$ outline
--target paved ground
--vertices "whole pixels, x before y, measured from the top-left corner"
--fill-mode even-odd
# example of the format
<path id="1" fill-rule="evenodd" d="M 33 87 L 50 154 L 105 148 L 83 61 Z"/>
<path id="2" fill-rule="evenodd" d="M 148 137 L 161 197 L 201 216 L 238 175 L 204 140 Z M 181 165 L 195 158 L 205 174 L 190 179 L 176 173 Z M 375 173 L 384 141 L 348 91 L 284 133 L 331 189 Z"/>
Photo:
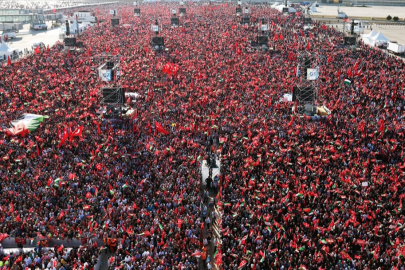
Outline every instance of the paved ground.
<path id="1" fill-rule="evenodd" d="M 344 12 L 350 17 L 386 17 L 389 15 L 393 16 L 398 16 L 400 20 L 404 20 L 405 14 L 405 7 L 391 6 L 378 6 L 358 7 L 340 6 L 340 11 Z M 337 11 L 338 5 L 324 5 L 320 4 L 321 6 L 316 8 L 318 12 L 313 14 L 314 15 L 333 16 L 337 16 Z"/>
<path id="2" fill-rule="evenodd" d="M 16 38 L 10 40 L 10 41 L 6 42 L 9 47 L 18 49 L 22 51 L 26 48 L 32 50 L 32 46 L 34 42 L 42 42 L 46 45 L 52 46 L 55 42 L 59 40 L 60 27 L 55 28 L 51 29 L 51 25 L 52 24 L 48 23 L 48 30 L 29 30 L 29 24 L 24 25 L 24 29 L 19 31 L 20 32 L 16 34 Z"/>
<path id="3" fill-rule="evenodd" d="M 377 25 L 371 24 L 366 28 L 364 33 L 367 34 L 373 29 L 378 32 L 381 31 L 382 34 L 391 41 L 397 41 L 398 43 L 405 44 L 405 25 Z M 335 22 L 336 23 L 331 23 L 330 26 L 336 27 L 337 25 L 339 30 L 342 30 L 344 24 L 340 23 L 339 24 Z"/>

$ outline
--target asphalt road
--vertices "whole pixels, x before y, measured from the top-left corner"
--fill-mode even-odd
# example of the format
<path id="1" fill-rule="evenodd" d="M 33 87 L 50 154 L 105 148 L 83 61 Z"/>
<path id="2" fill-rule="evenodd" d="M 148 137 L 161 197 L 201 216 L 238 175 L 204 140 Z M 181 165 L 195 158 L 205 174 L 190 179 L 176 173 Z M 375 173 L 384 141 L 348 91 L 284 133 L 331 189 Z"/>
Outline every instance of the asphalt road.
<path id="1" fill-rule="evenodd" d="M 19 31 L 16 35 L 16 37 L 6 42 L 9 47 L 21 50 L 22 52 L 25 48 L 31 51 L 33 43 L 40 42 L 44 42 L 45 46 L 49 45 L 50 47 L 54 44 L 59 40 L 60 27 L 52 28 L 50 23 L 46 23 L 48 24 L 48 30 L 29 30 L 29 24 L 24 25 L 24 29 Z"/>

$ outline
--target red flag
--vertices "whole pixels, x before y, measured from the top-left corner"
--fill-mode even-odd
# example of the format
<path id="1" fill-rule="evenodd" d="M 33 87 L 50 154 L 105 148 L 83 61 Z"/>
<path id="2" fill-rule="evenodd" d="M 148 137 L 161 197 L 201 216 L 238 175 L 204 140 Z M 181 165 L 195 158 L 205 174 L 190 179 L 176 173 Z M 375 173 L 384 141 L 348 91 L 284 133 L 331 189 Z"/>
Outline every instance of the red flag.
<path id="1" fill-rule="evenodd" d="M 51 177 L 48 179 L 47 186 L 48 187 L 52 184 L 53 180 Z"/>
<path id="2" fill-rule="evenodd" d="M 21 256 L 23 255 L 20 255 L 15 262 L 16 263 L 18 263 L 22 262 L 23 257 Z"/>
<path id="3" fill-rule="evenodd" d="M 34 50 L 35 54 L 39 54 L 40 52 L 40 46 L 37 46 Z"/>
<path id="4" fill-rule="evenodd" d="M 68 50 L 68 52 L 67 56 L 70 57 L 71 57 L 70 50 Z"/>
<path id="5" fill-rule="evenodd" d="M 10 66 L 11 65 L 11 61 L 10 56 L 8 56 L 8 60 L 7 65 Z"/>
<path id="6" fill-rule="evenodd" d="M 20 91 L 21 95 L 23 95 L 25 91 L 22 85 L 20 85 Z"/>
<path id="7" fill-rule="evenodd" d="M 237 54 L 240 55 L 243 53 L 241 51 L 240 48 L 237 48 L 236 51 Z"/>
<path id="8" fill-rule="evenodd" d="M 327 26 L 326 25 L 322 25 L 322 29 L 325 30 L 327 29 Z"/>
<path id="9" fill-rule="evenodd" d="M 310 43 L 308 43 L 307 47 L 308 51 L 311 47 Z"/>
<path id="10" fill-rule="evenodd" d="M 385 128 L 385 121 L 386 120 L 382 119 L 381 120 L 379 131 L 382 132 L 384 132 Z"/>
<path id="11" fill-rule="evenodd" d="M 281 40 L 285 39 L 284 38 L 282 34 L 281 32 L 279 38 Z"/>
<path id="12" fill-rule="evenodd" d="M 38 144 L 36 145 L 38 157 L 40 154 L 40 153 L 39 149 Z"/>
<path id="13" fill-rule="evenodd" d="M 327 62 L 328 61 L 329 64 L 332 60 L 332 55 L 328 58 Z"/>
<path id="14" fill-rule="evenodd" d="M 49 53 L 49 45 L 47 45 L 47 51 L 45 52 Z"/>
<path id="15" fill-rule="evenodd" d="M 91 50 L 92 51 L 91 47 L 89 47 L 88 51 L 88 55 L 90 58 L 91 54 Z"/>
<path id="16" fill-rule="evenodd" d="M 52 12 L 55 13 L 56 13 L 56 9 L 53 9 Z"/>
<path id="17" fill-rule="evenodd" d="M 166 135 L 170 133 L 171 132 L 166 131 L 159 123 L 155 121 L 155 125 L 158 132 L 163 134 L 167 134 Z"/>
<path id="18" fill-rule="evenodd" d="M 61 141 L 60 140 L 60 144 L 57 146 L 60 147 L 66 140 L 67 138 L 68 140 L 69 135 L 67 131 L 65 129 L 65 132 Z"/>
<path id="19" fill-rule="evenodd" d="M 62 252 L 63 248 L 64 248 L 63 244 L 58 248 L 58 252 Z"/>
<path id="20" fill-rule="evenodd" d="M 77 128 L 72 134 L 72 136 L 75 136 L 80 137 L 82 135 L 83 127 L 84 126 L 81 126 Z"/>

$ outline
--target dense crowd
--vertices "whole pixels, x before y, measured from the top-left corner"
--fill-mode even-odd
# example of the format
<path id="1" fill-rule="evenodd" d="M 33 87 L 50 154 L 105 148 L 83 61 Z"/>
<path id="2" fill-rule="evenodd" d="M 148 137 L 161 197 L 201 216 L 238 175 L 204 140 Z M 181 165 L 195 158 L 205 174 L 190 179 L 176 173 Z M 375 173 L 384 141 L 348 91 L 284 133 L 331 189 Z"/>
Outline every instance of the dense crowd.
<path id="1" fill-rule="evenodd" d="M 215 257 L 225 269 L 249 268 L 254 269 L 378 269 L 398 269 L 403 267 L 403 232 L 404 213 L 402 208 L 404 159 L 403 146 L 404 82 L 403 61 L 363 45 L 358 51 L 342 47 L 343 34 L 315 22 L 313 30 L 303 30 L 303 17 L 299 14 L 284 15 L 266 6 L 251 6 L 252 19 L 265 18 L 269 21 L 269 46 L 275 50 L 264 52 L 252 49 L 249 44 L 258 35 L 257 26 L 243 27 L 235 15 L 235 6 L 226 4 L 187 4 L 187 14 L 180 18 L 181 27 L 170 28 L 171 11 L 178 4 L 141 4 L 141 17 L 134 17 L 132 7 L 123 5 L 97 8 L 96 17 L 106 20 L 80 36 L 85 50 L 67 53 L 59 43 L 3 68 L 0 72 L 3 79 L 0 90 L 1 126 L 3 131 L 23 112 L 50 116 L 38 129 L 24 136 L 11 137 L 2 132 L 0 139 L 0 233 L 18 237 L 25 233 L 29 238 L 41 235 L 64 238 L 120 238 L 117 254 L 109 263 L 115 267 L 143 269 L 196 269 L 198 265 L 196 254 L 202 249 L 203 198 L 200 191 L 200 162 L 213 150 L 221 154 L 221 173 L 219 199 L 222 209 L 222 242 Z M 292 113 L 292 102 L 280 102 L 282 95 L 290 92 L 300 79 L 296 77 L 297 54 L 301 50 L 316 55 L 320 71 L 318 104 L 326 105 L 333 113 L 317 122 Z M 120 75 L 118 84 L 140 95 L 126 101 L 135 111 L 129 118 L 106 119 L 98 114 L 101 98 L 100 88 L 107 85 L 98 78 L 97 68 L 106 58 L 100 55 L 107 53 L 120 57 Z M 157 18 L 168 50 L 161 52 L 152 51 L 150 26 Z M 121 25 L 112 29 L 107 12 L 110 8 L 117 9 Z M 80 268 L 86 261 L 72 260 Z M 344 85 L 344 79 L 349 79 L 352 84 Z M 71 135 L 82 127 L 80 135 Z"/>

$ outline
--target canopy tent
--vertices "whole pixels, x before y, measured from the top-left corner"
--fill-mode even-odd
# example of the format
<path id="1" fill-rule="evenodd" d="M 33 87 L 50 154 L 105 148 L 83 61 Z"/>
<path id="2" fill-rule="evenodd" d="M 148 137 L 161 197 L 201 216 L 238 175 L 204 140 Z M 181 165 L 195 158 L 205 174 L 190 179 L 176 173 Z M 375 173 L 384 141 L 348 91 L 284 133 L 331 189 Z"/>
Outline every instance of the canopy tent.
<path id="1" fill-rule="evenodd" d="M 389 42 L 389 38 L 388 40 L 380 31 L 375 35 L 370 37 L 363 37 L 363 42 L 371 46 L 378 46 L 386 44 Z"/>
<path id="2" fill-rule="evenodd" d="M 369 33 L 368 34 L 364 34 L 363 33 L 362 38 L 369 38 L 374 36 L 378 34 L 374 29 Z"/>
<path id="3" fill-rule="evenodd" d="M 77 21 L 73 21 L 73 22 L 70 26 L 70 33 L 71 33 L 75 34 L 79 32 L 83 32 L 85 29 L 86 28 L 82 25 L 77 23 Z"/>
<path id="4" fill-rule="evenodd" d="M 0 48 L 0 58 L 5 55 L 6 57 L 8 56 L 12 57 L 14 55 L 18 54 L 19 50 L 14 48 L 9 47 L 6 43 L 2 42 L 1 41 Z"/>
<path id="5" fill-rule="evenodd" d="M 318 12 L 316 8 L 316 6 L 317 2 L 316 2 L 312 4 L 310 8 L 310 11 L 314 13 Z"/>

